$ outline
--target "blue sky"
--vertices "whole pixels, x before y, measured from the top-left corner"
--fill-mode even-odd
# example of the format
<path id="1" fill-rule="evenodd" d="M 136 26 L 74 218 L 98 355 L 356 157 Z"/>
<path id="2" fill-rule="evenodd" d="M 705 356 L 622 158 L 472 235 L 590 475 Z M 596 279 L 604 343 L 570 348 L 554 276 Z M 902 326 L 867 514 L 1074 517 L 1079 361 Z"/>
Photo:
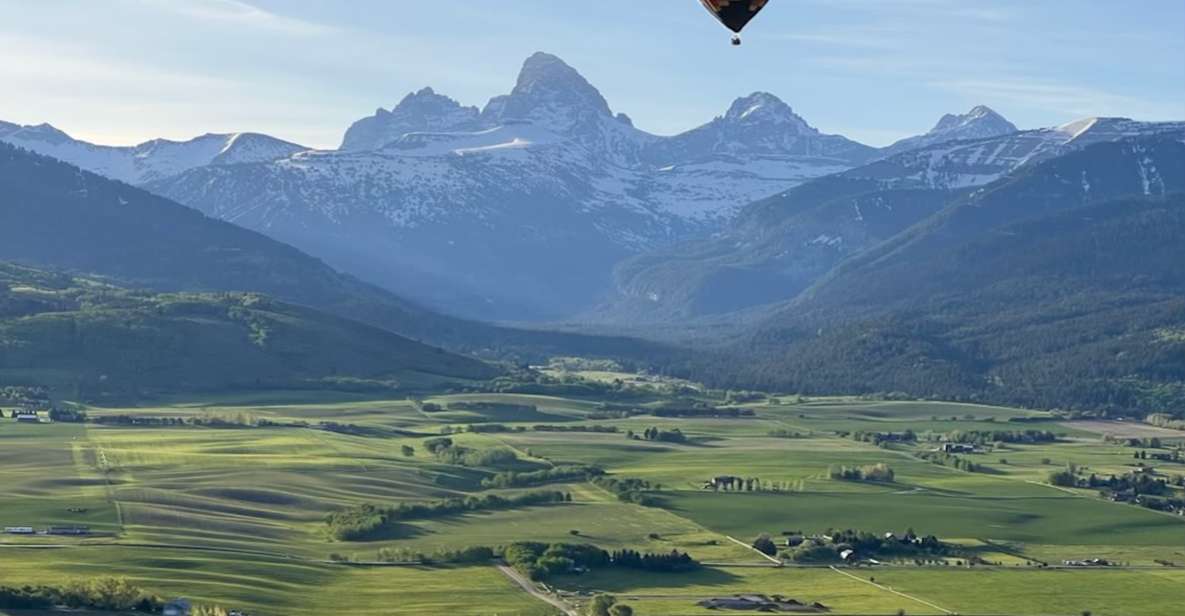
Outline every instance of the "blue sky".
<path id="1" fill-rule="evenodd" d="M 351 121 L 396 103 L 406 92 L 428 85 L 469 105 L 508 91 L 523 59 L 537 49 L 560 55 L 599 88 L 615 110 L 627 112 L 641 129 L 667 134 L 689 129 L 722 113 L 733 98 L 761 89 L 779 95 L 815 126 L 878 146 L 929 129 L 940 115 L 987 103 L 1023 128 L 1053 125 L 1089 115 L 1120 115 L 1150 120 L 1185 119 L 1185 3 L 1180 0 L 991 0 L 775 0 L 747 30 L 744 47 L 730 48 L 726 32 L 693 0 L 580 1 L 567 0 L 0 0 L 0 120 L 25 123 L 49 122 L 78 137 L 105 143 L 133 143 L 156 137 L 185 138 L 206 132 L 258 131 L 317 147 L 335 147 Z"/>

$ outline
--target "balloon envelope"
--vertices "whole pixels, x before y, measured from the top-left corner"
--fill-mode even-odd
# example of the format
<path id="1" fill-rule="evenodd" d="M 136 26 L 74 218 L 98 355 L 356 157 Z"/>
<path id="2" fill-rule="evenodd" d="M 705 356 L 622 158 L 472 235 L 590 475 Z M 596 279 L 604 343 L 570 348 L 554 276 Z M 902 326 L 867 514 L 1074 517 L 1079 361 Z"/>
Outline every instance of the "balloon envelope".
<path id="1" fill-rule="evenodd" d="M 724 25 L 735 33 L 739 33 L 767 4 L 769 0 L 700 0 L 704 7 L 710 12 Z"/>

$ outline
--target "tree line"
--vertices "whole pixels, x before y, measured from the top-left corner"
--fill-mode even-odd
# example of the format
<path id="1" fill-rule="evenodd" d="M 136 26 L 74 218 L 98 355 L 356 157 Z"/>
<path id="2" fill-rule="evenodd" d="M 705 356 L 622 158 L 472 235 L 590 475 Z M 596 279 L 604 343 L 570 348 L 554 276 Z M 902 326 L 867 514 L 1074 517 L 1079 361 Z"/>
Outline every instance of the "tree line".
<path id="1" fill-rule="evenodd" d="M 571 494 L 559 491 L 536 491 L 504 497 L 496 495 L 473 496 L 420 503 L 401 503 L 397 505 L 387 506 L 365 503 L 330 513 L 325 518 L 329 533 L 333 538 L 342 541 L 366 541 L 374 538 L 391 523 L 405 520 L 437 518 L 478 511 L 502 510 L 558 503 L 571 502 Z"/>

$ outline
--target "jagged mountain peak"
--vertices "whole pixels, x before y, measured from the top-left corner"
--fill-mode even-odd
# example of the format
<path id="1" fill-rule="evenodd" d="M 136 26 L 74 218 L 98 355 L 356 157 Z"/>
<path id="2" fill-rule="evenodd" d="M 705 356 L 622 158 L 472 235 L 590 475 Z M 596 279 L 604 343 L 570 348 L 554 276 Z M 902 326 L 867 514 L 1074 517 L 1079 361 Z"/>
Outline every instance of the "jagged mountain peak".
<path id="1" fill-rule="evenodd" d="M 933 135 L 948 133 L 963 133 L 957 138 L 971 138 L 996 136 L 1019 131 L 1017 127 L 994 110 L 984 105 L 977 105 L 965 114 L 945 114 L 928 134 Z"/>
<path id="2" fill-rule="evenodd" d="M 933 145 L 952 141 L 985 139 L 999 137 L 1020 132 L 1014 124 L 986 105 L 977 105 L 964 114 L 944 114 L 931 130 L 926 133 L 900 140 L 882 150 L 881 157 L 887 157 L 907 151 L 920 149 Z"/>
<path id="3" fill-rule="evenodd" d="M 511 94 L 493 98 L 482 113 L 483 121 L 491 125 L 512 122 L 531 121 L 562 133 L 566 133 L 599 117 L 613 117 L 607 102 L 597 89 L 576 70 L 557 56 L 538 51 L 524 61 Z"/>
<path id="4" fill-rule="evenodd" d="M 373 150 L 398 140 L 408 133 L 419 132 L 464 130 L 472 129 L 476 126 L 480 113 L 476 107 L 468 107 L 449 97 L 438 93 L 431 87 L 426 87 L 409 93 L 390 111 L 380 108 L 371 116 L 355 122 L 345 133 L 340 149 L 352 151 Z"/>
<path id="5" fill-rule="evenodd" d="M 723 118 L 725 122 L 735 123 L 783 125 L 783 128 L 792 128 L 801 133 L 818 134 L 817 130 L 812 127 L 802 118 L 795 113 L 791 107 L 777 96 L 767 92 L 755 92 L 747 96 L 736 99 L 731 105 Z"/>
<path id="6" fill-rule="evenodd" d="M 417 91 L 408 94 L 389 112 L 396 115 L 401 112 L 409 114 L 421 114 L 426 115 L 443 111 L 449 111 L 465 109 L 470 109 L 476 112 L 476 108 L 471 107 L 465 108 L 457 101 L 445 95 L 440 94 L 430 87 L 425 87 Z"/>
<path id="7" fill-rule="evenodd" d="M 74 141 L 69 135 L 48 123 L 42 123 L 37 125 L 20 127 L 8 134 L 14 138 L 18 138 L 25 140 L 42 142 L 56 145 Z"/>

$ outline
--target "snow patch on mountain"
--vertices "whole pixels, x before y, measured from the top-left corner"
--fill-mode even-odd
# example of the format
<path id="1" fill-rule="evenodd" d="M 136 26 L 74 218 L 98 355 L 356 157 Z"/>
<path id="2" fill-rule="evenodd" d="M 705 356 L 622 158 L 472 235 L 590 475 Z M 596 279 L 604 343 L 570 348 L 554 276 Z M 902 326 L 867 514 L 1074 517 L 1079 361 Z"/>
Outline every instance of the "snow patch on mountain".
<path id="1" fill-rule="evenodd" d="M 0 130 L 0 140 L 77 166 L 100 175 L 132 184 L 140 184 L 173 176 L 197 167 L 273 161 L 307 149 L 302 146 L 259 134 L 249 133 L 221 134 L 206 134 L 184 142 L 158 139 L 127 147 L 97 145 L 77 140 L 48 124 Z"/>
<path id="2" fill-rule="evenodd" d="M 1124 118 L 1088 118 L 1056 127 L 1023 131 L 977 140 L 946 141 L 897 154 L 860 168 L 845 172 L 846 176 L 879 180 L 887 188 L 920 188 L 959 189 L 985 185 L 1022 166 L 1036 163 L 1080 149 L 1095 143 L 1117 141 L 1128 138 L 1163 135 L 1178 138 L 1185 136 L 1185 122 L 1140 122 Z"/>
<path id="3" fill-rule="evenodd" d="M 943 116 L 930 131 L 924 134 L 900 140 L 881 151 L 881 157 L 887 157 L 900 153 L 946 142 L 985 139 L 1007 135 L 1018 132 L 1018 128 L 1002 116 L 987 106 L 980 105 L 973 108 L 965 114 L 948 114 Z"/>

